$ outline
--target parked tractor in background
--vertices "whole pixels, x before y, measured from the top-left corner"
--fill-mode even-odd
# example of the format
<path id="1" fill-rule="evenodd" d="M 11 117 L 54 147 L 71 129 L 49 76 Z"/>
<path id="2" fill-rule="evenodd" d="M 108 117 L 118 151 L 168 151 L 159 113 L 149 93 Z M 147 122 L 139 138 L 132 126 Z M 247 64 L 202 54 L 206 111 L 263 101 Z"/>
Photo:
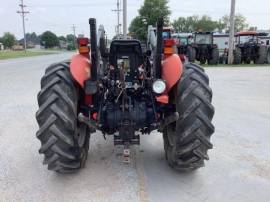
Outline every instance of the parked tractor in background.
<path id="1" fill-rule="evenodd" d="M 219 62 L 219 50 L 217 45 L 213 43 L 213 33 L 211 32 L 196 32 L 193 34 L 194 40 L 194 47 L 196 51 L 196 60 L 200 61 L 201 64 L 204 64 L 208 63 L 210 65 L 217 65 Z"/>
<path id="2" fill-rule="evenodd" d="M 182 51 L 179 51 L 180 42 L 179 38 L 176 38 L 174 32 L 173 28 L 169 27 L 164 27 L 163 30 L 162 34 L 162 38 L 163 40 L 167 40 L 172 39 L 174 42 L 174 53 L 178 54 L 180 58 L 183 63 L 192 62 L 195 60 L 190 61 L 186 52 Z M 155 49 L 157 45 L 157 33 L 156 28 L 149 24 L 148 29 L 147 44 L 148 50 L 152 50 L 151 51 L 155 50 Z"/>
<path id="3" fill-rule="evenodd" d="M 171 36 L 176 40 L 177 44 L 178 54 L 185 55 L 187 56 L 189 62 L 195 62 L 196 56 L 196 50 L 193 46 L 193 38 L 191 34 L 184 34 L 176 33 Z"/>
<path id="4" fill-rule="evenodd" d="M 99 37 L 97 37 L 96 19 L 89 19 L 91 37 L 89 43 L 89 38 L 81 38 L 78 45 L 79 53 L 72 57 L 71 62 L 63 62 L 49 66 L 41 80 L 41 90 L 38 94 L 38 100 L 39 108 L 36 114 L 36 118 L 39 125 L 39 129 L 36 134 L 41 143 L 39 153 L 44 154 L 44 164 L 48 165 L 48 169 L 62 173 L 74 172 L 84 166 L 88 154 L 90 134 L 98 130 L 102 136 L 113 136 L 115 145 L 123 145 L 123 161 L 127 164 L 130 160 L 130 146 L 140 144 L 140 134 L 149 134 L 156 129 L 163 134 L 165 155 L 167 162 L 172 168 L 182 171 L 190 171 L 204 166 L 204 161 L 209 159 L 207 152 L 213 147 L 210 138 L 214 131 L 214 127 L 211 122 L 214 114 L 214 108 L 211 103 L 212 99 L 212 91 L 209 85 L 209 78 L 200 66 L 193 64 L 183 65 L 178 55 L 174 53 L 175 41 L 164 36 L 163 19 L 157 22 L 155 46 L 151 46 L 152 50 L 147 50 L 145 55 L 142 51 L 141 44 L 138 40 L 128 39 L 116 39 L 111 42 L 109 51 L 106 50 L 103 27 L 99 29 Z M 159 135 L 156 131 L 153 135 Z"/>
<path id="5" fill-rule="evenodd" d="M 270 47 L 268 47 L 267 56 L 267 63 L 270 64 Z"/>
<path id="6" fill-rule="evenodd" d="M 157 44 L 157 28 L 152 26 L 153 25 L 149 25 L 148 27 L 147 40 L 147 49 L 153 52 L 154 52 L 155 48 L 156 50 Z M 173 33 L 173 28 L 171 27 L 163 27 L 162 34 L 162 40 L 172 39 Z"/>
<path id="7" fill-rule="evenodd" d="M 258 35 L 260 42 L 262 45 L 266 45 L 267 49 L 267 53 L 266 62 L 268 64 L 270 64 L 270 33 L 266 32 L 259 32 Z"/>
<path id="8" fill-rule="evenodd" d="M 249 64 L 254 61 L 254 64 L 263 64 L 266 62 L 267 58 L 267 46 L 261 43 L 258 37 L 258 32 L 249 31 L 247 32 L 240 32 L 236 34 L 236 43 L 234 53 L 234 64 L 243 64 L 241 63 Z"/>

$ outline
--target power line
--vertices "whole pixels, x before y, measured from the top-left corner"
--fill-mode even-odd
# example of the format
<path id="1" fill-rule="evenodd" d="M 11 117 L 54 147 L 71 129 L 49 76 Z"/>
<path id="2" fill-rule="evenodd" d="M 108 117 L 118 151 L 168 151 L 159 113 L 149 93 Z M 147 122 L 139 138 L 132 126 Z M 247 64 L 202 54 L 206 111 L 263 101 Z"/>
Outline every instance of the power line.
<path id="1" fill-rule="evenodd" d="M 121 28 L 120 19 L 120 11 L 121 13 L 122 9 L 120 9 L 120 0 L 117 0 L 117 9 L 112 10 L 113 12 L 117 12 L 117 22 L 116 31 L 116 35 L 119 36 L 120 34 L 120 26 Z"/>
<path id="2" fill-rule="evenodd" d="M 104 3 L 82 3 L 78 4 L 33 4 L 28 7 L 34 7 L 32 8 L 37 7 L 72 7 L 70 8 L 79 7 L 104 7 Z M 108 5 L 112 5 L 110 2 L 109 4 L 105 4 Z"/>
<path id="3" fill-rule="evenodd" d="M 74 35 L 73 39 L 74 37 L 74 47 L 76 47 L 76 26 L 73 24 L 71 28 L 73 32 L 73 37 Z"/>
<path id="4" fill-rule="evenodd" d="M 23 1 L 24 0 L 21 0 L 21 4 L 19 4 L 19 8 L 20 6 L 21 10 L 16 12 L 20 14 L 21 14 L 22 18 L 23 26 L 24 43 L 24 49 L 26 53 L 26 47 L 27 49 L 26 45 L 26 41 L 25 26 L 25 15 L 31 12 L 27 11 L 24 10 L 24 9 L 26 6 Z"/>

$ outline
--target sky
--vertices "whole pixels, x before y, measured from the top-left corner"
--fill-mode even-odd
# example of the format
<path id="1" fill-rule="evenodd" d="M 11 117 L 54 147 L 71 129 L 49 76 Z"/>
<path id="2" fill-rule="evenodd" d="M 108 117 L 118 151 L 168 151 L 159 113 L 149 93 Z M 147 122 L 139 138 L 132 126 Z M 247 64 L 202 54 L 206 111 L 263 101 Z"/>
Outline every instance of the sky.
<path id="1" fill-rule="evenodd" d="M 44 1 L 38 0 L 24 0 L 25 5 L 27 5 L 26 10 L 30 11 L 26 18 L 26 32 L 36 32 L 38 35 L 45 31 L 50 30 L 59 35 L 65 35 L 73 33 L 71 28 L 73 24 L 76 26 L 76 34 L 83 34 L 88 37 L 89 31 L 88 19 L 91 17 L 96 17 L 98 24 L 103 24 L 110 39 L 115 33 L 115 26 L 117 22 L 117 14 L 111 10 L 116 9 L 116 0 L 48 0 Z M 181 16 L 202 15 L 206 14 L 211 16 L 215 21 L 225 15 L 230 13 L 230 4 L 231 0 L 169 0 L 169 6 L 172 13 L 170 19 L 173 20 Z M 244 15 L 251 26 L 256 26 L 260 29 L 270 29 L 270 0 L 236 0 L 236 13 L 240 13 Z M 14 34 L 18 38 L 22 38 L 23 34 L 22 27 L 22 20 L 20 16 L 16 11 L 19 10 L 19 4 L 21 0 L 0 0 L 0 36 L 5 32 L 9 31 Z M 138 14 L 138 10 L 145 0 L 128 0 L 128 24 Z"/>

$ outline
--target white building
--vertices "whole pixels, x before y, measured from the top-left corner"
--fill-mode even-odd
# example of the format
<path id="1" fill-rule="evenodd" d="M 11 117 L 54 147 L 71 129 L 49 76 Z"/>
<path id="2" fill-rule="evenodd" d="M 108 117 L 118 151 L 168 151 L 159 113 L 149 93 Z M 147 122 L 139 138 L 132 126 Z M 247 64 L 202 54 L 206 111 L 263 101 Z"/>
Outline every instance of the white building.
<path id="1" fill-rule="evenodd" d="M 259 34 L 259 36 L 261 43 L 270 47 L 270 33 L 268 32 L 263 32 Z"/>
<path id="2" fill-rule="evenodd" d="M 227 34 L 214 33 L 214 44 L 217 44 L 220 51 L 221 49 L 221 51 L 224 50 L 226 47 L 228 50 L 229 46 L 229 35 Z"/>

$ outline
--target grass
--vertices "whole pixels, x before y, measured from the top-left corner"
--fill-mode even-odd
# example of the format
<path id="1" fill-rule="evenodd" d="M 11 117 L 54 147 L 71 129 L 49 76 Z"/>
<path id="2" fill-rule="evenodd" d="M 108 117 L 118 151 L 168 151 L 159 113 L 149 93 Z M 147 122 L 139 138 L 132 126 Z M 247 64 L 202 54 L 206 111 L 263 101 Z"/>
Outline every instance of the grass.
<path id="1" fill-rule="evenodd" d="M 0 60 L 10 59 L 15 58 L 28 57 L 39 56 L 44 55 L 55 54 L 55 52 L 45 51 L 36 51 L 38 52 L 31 51 L 27 51 L 26 53 L 23 51 L 0 51 Z"/>
<path id="2" fill-rule="evenodd" d="M 201 65 L 204 67 L 216 68 L 221 67 L 226 67 L 230 68 L 231 66 L 231 68 L 238 67 L 270 67 L 270 64 L 241 64 L 237 65 L 231 64 L 233 65 L 223 64 L 213 65 L 209 65 L 205 64 L 207 65 Z"/>
<path id="3" fill-rule="evenodd" d="M 253 64 L 255 63 L 247 64 L 237 64 L 239 65 L 233 64 L 232 65 L 226 64 L 211 65 L 205 64 L 203 65 L 199 64 L 201 63 L 197 61 L 194 63 L 202 66 L 203 67 L 208 67 L 206 68 L 210 67 L 211 68 L 226 67 L 230 68 L 231 66 L 231 68 L 238 67 L 270 67 L 270 64 Z"/>

